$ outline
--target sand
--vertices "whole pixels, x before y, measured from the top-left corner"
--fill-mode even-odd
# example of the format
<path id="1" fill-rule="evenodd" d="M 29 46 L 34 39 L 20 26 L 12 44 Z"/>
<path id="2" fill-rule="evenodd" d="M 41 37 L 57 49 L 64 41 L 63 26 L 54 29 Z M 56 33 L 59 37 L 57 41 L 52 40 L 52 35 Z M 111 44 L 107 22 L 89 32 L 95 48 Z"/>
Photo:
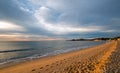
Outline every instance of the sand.
<path id="1" fill-rule="evenodd" d="M 109 58 L 109 59 L 106 65 L 106 73 L 120 73 L 120 42 L 118 42 L 116 50 L 115 50 Z"/>
<path id="2" fill-rule="evenodd" d="M 103 73 L 107 72 L 107 70 L 106 66 L 109 61 L 112 54 L 116 49 L 118 43 L 115 41 L 112 41 L 108 42 L 108 43 L 93 47 L 84 49 L 83 50 L 79 50 L 67 53 L 57 55 L 53 56 L 51 56 L 44 58 L 33 60 L 28 61 L 21 63 L 9 66 L 9 67 L 2 68 L 0 69 L 0 73 Z"/>

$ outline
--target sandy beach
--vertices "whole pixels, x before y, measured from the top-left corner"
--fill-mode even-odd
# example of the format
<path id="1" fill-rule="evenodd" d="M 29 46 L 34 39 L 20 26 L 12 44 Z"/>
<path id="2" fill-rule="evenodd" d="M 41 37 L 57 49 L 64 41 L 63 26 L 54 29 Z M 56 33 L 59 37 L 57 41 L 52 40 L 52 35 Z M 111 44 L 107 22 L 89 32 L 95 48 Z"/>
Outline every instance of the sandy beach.
<path id="1" fill-rule="evenodd" d="M 120 68 L 120 62 L 116 59 L 119 55 L 116 56 L 116 52 L 118 54 L 120 54 L 120 49 L 119 50 L 118 52 L 118 48 L 120 48 L 120 45 L 119 47 L 118 44 L 120 44 L 118 41 L 108 41 L 110 42 L 97 46 L 96 46 L 89 48 L 84 49 L 71 52 L 57 55 L 53 56 L 51 56 L 44 58 L 33 60 L 28 61 L 21 63 L 9 66 L 10 67 L 5 67 L 0 69 L 0 73 L 118 73 L 119 70 Z M 116 62 L 116 60 L 119 65 L 119 69 L 115 70 L 117 72 L 114 72 L 114 68 L 111 72 L 111 70 L 114 66 L 115 67 L 113 63 L 114 62 Z M 118 66 L 115 68 L 116 69 Z M 115 61 L 114 59 L 115 57 Z"/>

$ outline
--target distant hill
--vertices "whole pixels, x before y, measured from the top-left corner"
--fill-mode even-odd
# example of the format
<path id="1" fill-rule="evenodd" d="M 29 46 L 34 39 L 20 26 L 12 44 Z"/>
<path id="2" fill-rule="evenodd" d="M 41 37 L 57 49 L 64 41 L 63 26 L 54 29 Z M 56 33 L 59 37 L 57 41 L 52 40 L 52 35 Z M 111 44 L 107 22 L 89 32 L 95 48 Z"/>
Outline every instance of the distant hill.
<path id="1" fill-rule="evenodd" d="M 98 38 L 86 39 L 81 38 L 83 39 L 72 39 L 68 41 L 101 41 L 114 40 L 120 40 L 120 37 L 107 38 L 105 38 L 101 37 L 103 38 Z"/>

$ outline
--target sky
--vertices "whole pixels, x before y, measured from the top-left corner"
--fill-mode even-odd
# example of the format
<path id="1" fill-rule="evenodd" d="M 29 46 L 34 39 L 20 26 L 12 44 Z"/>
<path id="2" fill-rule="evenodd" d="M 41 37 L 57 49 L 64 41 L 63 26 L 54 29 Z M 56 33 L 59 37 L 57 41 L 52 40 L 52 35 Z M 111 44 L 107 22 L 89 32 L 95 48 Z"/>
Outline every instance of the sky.
<path id="1" fill-rule="evenodd" d="M 59 40 L 77 38 L 87 38 L 106 37 L 111 37 L 120 36 L 120 0 L 0 0 L 0 41 L 30 41 L 49 40 Z"/>

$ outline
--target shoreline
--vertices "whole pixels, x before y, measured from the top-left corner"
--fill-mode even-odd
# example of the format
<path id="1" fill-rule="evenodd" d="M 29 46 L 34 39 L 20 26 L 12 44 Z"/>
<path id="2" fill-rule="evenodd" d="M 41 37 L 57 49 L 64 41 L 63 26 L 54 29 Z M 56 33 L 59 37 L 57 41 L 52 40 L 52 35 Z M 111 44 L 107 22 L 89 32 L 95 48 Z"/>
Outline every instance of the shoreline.
<path id="1" fill-rule="evenodd" d="M 0 64 L 0 69 L 2 69 L 6 67 L 12 66 L 17 64 L 22 63 L 29 61 L 38 60 L 36 59 L 41 59 L 49 57 L 53 57 L 58 55 L 65 54 L 72 52 L 79 51 L 90 48 L 90 47 L 87 47 L 87 48 L 73 49 L 69 51 L 65 52 L 57 53 L 59 54 L 50 54 L 48 55 L 35 57 L 31 58 L 33 56 L 29 57 L 20 59 L 15 59 L 17 60 L 13 61 L 6 62 L 2 64 Z M 93 46 L 92 47 L 96 47 L 94 46 Z"/>
<path id="2" fill-rule="evenodd" d="M 27 59 L 27 61 L 12 65 L 8 67 L 1 68 L 0 71 L 2 73 L 20 73 L 18 72 L 26 73 L 39 73 L 56 72 L 60 73 L 61 72 L 65 73 L 69 71 L 69 68 L 71 68 L 71 65 L 76 67 L 74 63 L 80 63 L 80 64 L 81 66 L 82 67 L 84 68 L 83 65 L 81 65 L 83 63 L 87 64 L 85 65 L 89 65 L 92 63 L 88 61 L 92 60 L 96 62 L 96 60 L 101 61 L 101 59 L 103 64 L 104 62 L 103 58 L 104 59 L 107 60 L 107 59 L 110 55 L 115 49 L 116 44 L 115 41 L 111 41 L 101 45 L 87 48 L 73 51 L 66 53 L 64 53 L 56 55 L 44 57 L 39 59 L 31 60 L 28 61 Z M 97 71 L 98 73 L 99 68 L 95 68 L 94 72 Z M 100 64 L 99 64 L 100 67 L 104 65 Z M 108 48 L 109 46 L 109 51 L 105 48 Z M 94 63 L 94 66 L 96 66 L 96 63 Z M 75 70 L 73 71 L 77 71 L 79 70 Z M 99 49 L 102 48 L 104 49 Z M 86 71 L 85 69 L 84 71 Z M 26 69 L 28 70 L 25 70 Z"/>
<path id="3" fill-rule="evenodd" d="M 92 47 L 83 48 L 71 50 L 69 51 L 56 54 L 52 54 L 44 56 L 41 56 L 37 58 L 36 57 L 32 58 L 27 57 L 29 58 L 24 58 L 20 60 L 18 58 L 18 61 L 12 61 L 4 63 L 0 65 L 0 69 L 3 69 L 7 67 L 13 66 L 18 64 L 23 63 L 30 61 L 38 60 L 50 57 L 53 57 L 58 55 L 67 54 L 73 52 L 84 50 L 90 48 L 95 47 L 97 46 L 92 46 Z M 96 45 L 98 46 L 100 45 Z M 102 45 L 102 44 L 101 43 L 101 45 Z"/>
<path id="4" fill-rule="evenodd" d="M 109 42 L 110 41 L 107 41 L 103 43 L 98 45 L 85 47 L 84 48 L 82 47 L 83 48 L 78 48 L 78 47 L 74 49 L 70 49 L 70 50 L 58 53 L 51 54 L 51 52 L 49 55 L 49 52 L 46 56 L 46 54 L 41 56 L 31 56 L 24 58 L 13 60 L 8 61 L 4 62 L 3 61 L 3 65 L 1 62 L 0 67 L 0 69 L 2 69 L 6 67 L 7 67 L 21 63 L 23 63 L 29 61 L 40 59 L 44 58 L 51 57 L 62 54 L 64 54 L 72 52 L 79 51 L 90 48 L 98 46 Z"/>

